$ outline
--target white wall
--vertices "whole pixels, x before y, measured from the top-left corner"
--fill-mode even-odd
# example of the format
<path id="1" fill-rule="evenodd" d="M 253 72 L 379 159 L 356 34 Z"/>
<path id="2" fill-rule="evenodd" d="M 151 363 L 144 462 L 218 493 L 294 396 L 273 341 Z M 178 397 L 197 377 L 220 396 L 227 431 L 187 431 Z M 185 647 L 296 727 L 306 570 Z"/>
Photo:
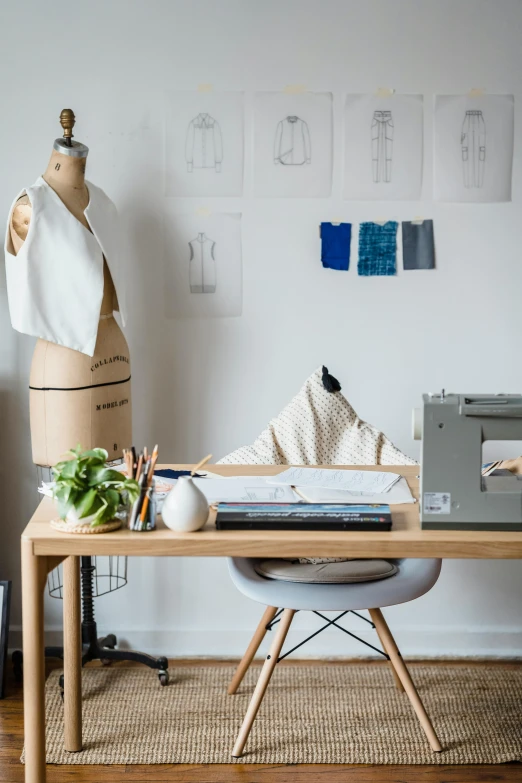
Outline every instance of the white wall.
<path id="1" fill-rule="evenodd" d="M 520 351 L 521 251 L 522 244 L 520 143 L 515 144 L 513 204 L 455 205 L 432 203 L 432 95 L 484 87 L 488 92 L 515 93 L 516 127 L 520 120 L 522 4 L 516 0 L 194 0 L 93 0 L 83 5 L 28 0 L 23 5 L 1 3 L 0 93 L 3 101 L 0 128 L 0 215 L 6 215 L 13 197 L 45 169 L 58 128 L 59 110 L 71 106 L 77 114 L 77 138 L 89 145 L 88 177 L 107 191 L 120 208 L 128 227 L 131 251 L 128 259 L 131 312 L 127 336 L 131 347 L 136 443 L 160 441 L 164 461 L 191 461 L 210 451 L 218 457 L 253 438 L 319 364 L 327 364 L 360 414 L 383 429 L 404 451 L 419 455 L 410 435 L 410 411 L 425 390 L 521 391 Z M 253 90 L 279 90 L 292 83 L 334 93 L 334 179 L 331 199 L 253 199 L 250 142 L 247 146 L 244 199 L 206 199 L 205 207 L 243 212 L 244 312 L 242 318 L 207 322 L 165 321 L 162 316 L 162 106 L 164 89 L 192 89 L 209 81 L 215 88 L 246 91 L 246 140 L 251 140 Z M 169 654 L 240 655 L 260 611 L 231 587 L 223 560 L 131 560 L 130 585 L 115 595 L 100 599 L 96 608 L 102 630 L 113 630 L 130 643 Z M 518 562 L 446 562 L 436 589 L 414 604 L 388 611 L 406 654 L 516 654 L 522 648 L 522 568 Z M 381 85 L 425 96 L 425 160 L 422 202 L 362 203 L 341 201 L 341 111 L 343 93 L 373 91 Z M 27 387 L 32 341 L 10 331 L 3 280 L 0 284 L 0 382 L 3 514 L 0 574 L 15 579 L 14 628 L 20 624 L 18 536 L 34 504 L 34 470 L 30 461 Z M 367 279 L 322 271 L 319 260 L 318 223 L 338 216 L 352 222 L 383 217 L 406 219 L 419 214 L 435 219 L 438 271 L 398 274 L 397 278 Z M 305 653 L 353 654 L 349 640 L 333 633 L 313 641 Z M 47 629 L 60 628 L 60 604 L 47 601 Z M 384 337 L 388 343 L 378 362 L 365 358 Z M 195 209 L 199 200 L 178 199 L 179 208 Z M 283 334 L 292 349 L 276 347 Z M 299 616 L 297 627 L 314 623 Z"/>

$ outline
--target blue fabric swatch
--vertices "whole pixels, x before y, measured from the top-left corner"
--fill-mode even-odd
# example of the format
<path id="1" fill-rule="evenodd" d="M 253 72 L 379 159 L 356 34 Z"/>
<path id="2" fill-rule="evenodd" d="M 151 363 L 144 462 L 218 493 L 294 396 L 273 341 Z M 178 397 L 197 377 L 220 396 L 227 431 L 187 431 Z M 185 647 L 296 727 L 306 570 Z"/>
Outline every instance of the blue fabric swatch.
<path id="1" fill-rule="evenodd" d="M 352 227 L 350 223 L 342 223 L 338 225 L 327 222 L 321 224 L 321 259 L 323 267 L 346 272 L 349 268 L 351 236 L 351 229 Z"/>
<path id="2" fill-rule="evenodd" d="M 379 275 L 392 276 L 396 274 L 396 239 L 398 223 L 394 221 L 388 221 L 382 226 L 373 222 L 364 222 L 360 224 L 359 235 L 359 247 L 358 274 L 365 276 Z"/>

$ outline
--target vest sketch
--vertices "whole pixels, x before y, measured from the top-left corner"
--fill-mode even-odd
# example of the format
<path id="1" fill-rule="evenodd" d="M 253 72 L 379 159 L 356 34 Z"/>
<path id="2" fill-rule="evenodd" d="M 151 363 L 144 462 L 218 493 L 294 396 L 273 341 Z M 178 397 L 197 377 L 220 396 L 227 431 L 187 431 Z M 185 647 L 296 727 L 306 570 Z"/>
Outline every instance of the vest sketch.
<path id="1" fill-rule="evenodd" d="M 388 110 L 376 110 L 373 114 L 371 129 L 372 161 L 372 174 L 374 183 L 391 183 L 393 149 L 393 145 L 394 127 L 393 123 L 392 112 Z"/>
<path id="2" fill-rule="evenodd" d="M 311 142 L 308 124 L 303 120 L 296 116 L 288 116 L 277 124 L 274 145 L 274 163 L 285 165 L 301 165 L 311 163 Z"/>
<path id="3" fill-rule="evenodd" d="M 461 148 L 463 171 L 463 179 L 465 188 L 479 188 L 483 187 L 485 162 L 486 156 L 486 129 L 483 114 L 481 110 L 468 110 L 465 114 L 461 132 Z"/>
<path id="4" fill-rule="evenodd" d="M 217 121 L 207 113 L 199 113 L 189 124 L 186 139 L 185 156 L 187 164 L 187 170 L 190 174 L 194 168 L 204 169 L 213 168 L 217 173 L 221 172 L 221 165 L 223 158 L 223 150 L 221 129 Z"/>
<path id="5" fill-rule="evenodd" d="M 190 292 L 195 294 L 208 293 L 214 293 L 216 290 L 216 271 L 215 254 L 216 242 L 207 237 L 205 233 L 199 233 L 197 237 L 189 242 L 189 272 Z"/>

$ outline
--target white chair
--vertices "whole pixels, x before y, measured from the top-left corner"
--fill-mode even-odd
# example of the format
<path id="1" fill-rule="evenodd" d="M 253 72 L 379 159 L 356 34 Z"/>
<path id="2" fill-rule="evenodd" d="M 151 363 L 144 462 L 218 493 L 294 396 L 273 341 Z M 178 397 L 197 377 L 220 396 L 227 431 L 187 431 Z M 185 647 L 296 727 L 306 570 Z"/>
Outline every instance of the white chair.
<path id="1" fill-rule="evenodd" d="M 241 756 L 264 695 L 280 655 L 288 631 L 296 611 L 311 610 L 336 627 L 353 635 L 337 623 L 341 616 L 329 621 L 321 612 L 330 611 L 353 612 L 357 610 L 369 610 L 372 625 L 376 631 L 384 651 L 373 648 L 389 659 L 398 688 L 406 692 L 433 751 L 442 751 L 440 743 L 382 613 L 381 607 L 403 603 L 419 597 L 431 589 L 438 579 L 441 568 L 441 559 L 403 559 L 391 561 L 398 566 L 398 572 L 392 576 L 375 581 L 345 584 L 300 583 L 267 578 L 259 575 L 255 569 L 256 559 L 233 558 L 228 561 L 231 578 L 238 590 L 248 597 L 266 606 L 263 616 L 229 686 L 228 693 L 232 695 L 236 692 L 266 633 L 277 622 L 275 635 L 265 661 L 232 753 L 235 758 Z"/>

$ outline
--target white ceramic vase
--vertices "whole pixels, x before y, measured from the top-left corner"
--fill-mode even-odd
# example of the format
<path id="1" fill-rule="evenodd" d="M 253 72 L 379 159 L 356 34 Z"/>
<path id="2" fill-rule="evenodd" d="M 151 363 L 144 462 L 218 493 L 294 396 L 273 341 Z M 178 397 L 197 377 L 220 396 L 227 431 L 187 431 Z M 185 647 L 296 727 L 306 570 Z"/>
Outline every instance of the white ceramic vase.
<path id="1" fill-rule="evenodd" d="M 206 497 L 196 486 L 190 476 L 180 476 L 174 487 L 167 496 L 163 504 L 161 515 L 167 527 L 176 532 L 193 532 L 201 529 L 206 523 L 209 512 L 209 507 Z"/>

